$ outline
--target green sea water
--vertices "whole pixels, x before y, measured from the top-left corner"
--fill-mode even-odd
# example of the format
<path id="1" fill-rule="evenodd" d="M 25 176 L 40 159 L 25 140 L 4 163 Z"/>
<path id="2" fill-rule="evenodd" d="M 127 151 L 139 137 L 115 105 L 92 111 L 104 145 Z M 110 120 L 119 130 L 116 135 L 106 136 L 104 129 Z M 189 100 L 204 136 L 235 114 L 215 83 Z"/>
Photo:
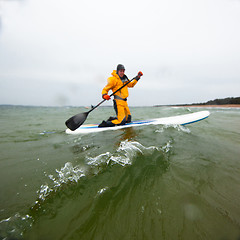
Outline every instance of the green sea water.
<path id="1" fill-rule="evenodd" d="M 240 109 L 211 108 L 209 118 L 193 124 L 184 126 L 167 126 L 155 125 L 134 127 L 120 130 L 80 135 L 66 135 L 64 122 L 68 117 L 87 110 L 83 108 L 65 107 L 40 107 L 0 106 L 0 239 L 45 239 L 77 240 L 82 239 L 122 239 L 150 240 L 161 239 L 173 240 L 178 239 L 229 239 L 240 240 Z M 203 108 L 132 107 L 131 110 L 134 120 L 140 120 L 184 114 L 207 109 Z M 103 107 L 92 112 L 85 123 L 99 123 L 113 114 L 113 108 Z"/>

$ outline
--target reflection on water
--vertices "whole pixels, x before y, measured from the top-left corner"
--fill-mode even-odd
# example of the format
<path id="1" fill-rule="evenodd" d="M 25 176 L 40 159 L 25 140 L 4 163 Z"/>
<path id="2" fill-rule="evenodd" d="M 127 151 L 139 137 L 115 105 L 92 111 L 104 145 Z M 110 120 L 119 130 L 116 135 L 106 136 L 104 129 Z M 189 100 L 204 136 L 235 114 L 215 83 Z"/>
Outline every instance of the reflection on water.
<path id="1" fill-rule="evenodd" d="M 138 130 L 137 132 L 136 128 L 131 127 L 124 129 L 120 129 L 121 132 L 122 130 L 122 138 L 121 136 L 120 141 L 129 140 L 134 140 L 134 139 L 138 134 Z"/>

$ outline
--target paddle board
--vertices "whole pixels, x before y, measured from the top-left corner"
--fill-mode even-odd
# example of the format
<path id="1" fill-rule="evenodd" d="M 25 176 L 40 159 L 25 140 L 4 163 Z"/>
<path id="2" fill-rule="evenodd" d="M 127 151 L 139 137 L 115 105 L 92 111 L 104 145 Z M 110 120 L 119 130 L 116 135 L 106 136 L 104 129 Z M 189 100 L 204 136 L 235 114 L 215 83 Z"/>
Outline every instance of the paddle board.
<path id="1" fill-rule="evenodd" d="M 79 134 L 96 132 L 100 132 L 110 130 L 116 130 L 131 127 L 143 126 L 148 125 L 185 125 L 200 121 L 207 118 L 210 114 L 210 112 L 208 111 L 201 111 L 197 112 L 188 114 L 169 117 L 151 119 L 147 120 L 135 121 L 128 123 L 124 125 L 111 127 L 104 127 L 100 128 L 99 129 L 98 124 L 89 124 L 80 126 L 79 128 L 74 131 L 69 130 L 71 129 L 66 129 L 66 133 L 69 134 Z"/>

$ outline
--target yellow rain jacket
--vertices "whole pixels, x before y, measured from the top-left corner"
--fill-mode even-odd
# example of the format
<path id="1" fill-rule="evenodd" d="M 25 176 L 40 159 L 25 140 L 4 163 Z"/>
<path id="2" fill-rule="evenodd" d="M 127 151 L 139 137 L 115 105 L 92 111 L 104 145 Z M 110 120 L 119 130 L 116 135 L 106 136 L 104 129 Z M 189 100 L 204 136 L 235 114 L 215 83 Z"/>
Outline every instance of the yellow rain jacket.
<path id="1" fill-rule="evenodd" d="M 112 76 L 108 78 L 108 84 L 104 87 L 102 91 L 102 95 L 107 94 L 108 94 L 109 90 L 113 90 L 111 91 L 114 92 L 118 89 L 124 85 L 124 84 L 116 72 L 116 70 L 113 70 L 112 75 Z M 129 95 L 128 90 L 129 86 L 131 88 L 135 86 L 137 82 L 137 80 L 134 80 L 131 82 L 115 94 L 117 96 L 121 97 L 123 99 L 127 98 Z"/>
<path id="2" fill-rule="evenodd" d="M 124 118 L 128 119 L 128 115 L 129 117 L 131 114 L 128 107 L 126 99 L 129 95 L 128 90 L 129 86 L 131 88 L 135 86 L 138 81 L 136 80 L 134 80 L 128 84 L 123 88 L 119 91 L 114 94 L 115 98 L 114 103 L 115 106 L 114 107 L 116 111 L 117 115 L 117 119 L 112 121 L 113 124 L 119 124 L 123 123 Z M 108 82 L 106 86 L 104 87 L 102 91 L 102 95 L 107 94 L 108 94 L 109 90 L 113 90 L 111 91 L 114 92 L 124 85 L 126 82 L 124 84 L 116 72 L 116 70 L 113 70 L 112 75 L 112 76 L 108 78 Z"/>

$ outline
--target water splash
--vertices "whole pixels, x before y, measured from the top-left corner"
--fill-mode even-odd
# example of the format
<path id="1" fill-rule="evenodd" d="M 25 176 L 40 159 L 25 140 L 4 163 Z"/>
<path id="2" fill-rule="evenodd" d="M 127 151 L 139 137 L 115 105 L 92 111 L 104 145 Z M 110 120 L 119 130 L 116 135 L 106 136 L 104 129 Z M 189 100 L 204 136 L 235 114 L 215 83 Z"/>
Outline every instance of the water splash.
<path id="1" fill-rule="evenodd" d="M 154 132 L 159 133 L 163 133 L 166 129 L 173 128 L 180 132 L 189 133 L 191 133 L 191 130 L 185 126 L 181 125 L 164 125 L 162 126 Z"/>
<path id="2" fill-rule="evenodd" d="M 87 164 L 91 166 L 98 166 L 102 164 L 104 164 L 108 165 L 110 161 L 112 154 L 110 152 L 106 152 L 106 153 L 101 154 L 95 157 L 88 157 L 86 160 Z"/>
<path id="3" fill-rule="evenodd" d="M 61 184 L 66 183 L 70 181 L 71 182 L 78 182 L 78 181 L 80 178 L 85 176 L 84 169 L 78 166 L 73 167 L 72 163 L 68 162 L 67 162 L 63 168 L 60 169 L 62 170 L 56 170 L 56 173 L 57 171 L 59 177 L 58 177 L 57 181 L 55 178 L 54 181 L 56 185 L 56 186 L 60 186 Z"/>
<path id="4" fill-rule="evenodd" d="M 174 125 L 173 127 L 179 131 L 186 133 L 191 133 L 190 129 L 185 126 L 181 125 Z"/>
<path id="5" fill-rule="evenodd" d="M 45 200 L 45 199 L 49 194 L 50 193 L 54 190 L 47 185 L 41 185 L 40 190 L 37 191 L 38 195 L 38 199 L 40 199 L 36 201 L 35 203 L 37 204 L 39 201 L 40 200 Z"/>
<path id="6" fill-rule="evenodd" d="M 120 145 L 117 150 L 116 153 L 112 154 L 109 152 L 107 152 L 98 156 L 94 157 L 95 158 L 90 157 L 86 160 L 87 164 L 91 166 L 99 166 L 103 164 L 103 163 L 107 165 L 112 164 L 118 164 L 122 166 L 131 165 L 134 158 L 138 154 L 151 154 L 154 150 L 158 150 L 158 148 L 154 146 L 146 147 L 145 147 L 137 141 L 133 141 L 125 140 L 120 143 Z"/>
<path id="7" fill-rule="evenodd" d="M 73 166 L 72 163 L 68 162 L 66 162 L 64 168 L 63 166 L 60 170 L 56 169 L 56 171 L 58 174 L 57 178 L 52 175 L 47 176 L 53 181 L 53 187 L 49 187 L 46 183 L 46 185 L 41 185 L 40 189 L 41 190 L 37 191 L 38 195 L 38 199 L 44 201 L 49 194 L 54 191 L 55 191 L 64 184 L 68 183 L 69 182 L 73 182 L 77 183 L 79 180 L 81 178 L 85 176 L 85 170 L 79 166 Z M 39 202 L 37 199 L 36 204 Z"/>
<path id="8" fill-rule="evenodd" d="M 1 239 L 23 239 L 23 234 L 24 232 L 32 227 L 33 221 L 32 217 L 28 215 L 22 216 L 21 217 L 20 213 L 16 213 L 15 215 L 6 219 L 1 220 L 0 223 L 0 234 Z"/>
<path id="9" fill-rule="evenodd" d="M 171 150 L 172 146 L 172 141 L 170 140 L 165 144 L 167 145 L 165 145 L 160 148 L 162 151 L 162 152 L 167 153 Z"/>
<path id="10" fill-rule="evenodd" d="M 109 189 L 110 188 L 106 186 L 106 187 L 103 188 L 98 191 L 96 196 L 94 197 L 97 197 L 101 195 Z"/>
<path id="11" fill-rule="evenodd" d="M 114 156 L 112 157 L 112 161 L 122 165 L 128 164 L 132 164 L 132 161 L 134 157 L 138 154 L 151 154 L 154 150 L 158 150 L 158 148 L 154 146 L 146 147 L 143 146 L 143 145 L 136 141 L 131 142 L 127 140 L 126 140 L 122 142 L 121 143 L 117 151 L 120 155 L 121 156 Z"/>

